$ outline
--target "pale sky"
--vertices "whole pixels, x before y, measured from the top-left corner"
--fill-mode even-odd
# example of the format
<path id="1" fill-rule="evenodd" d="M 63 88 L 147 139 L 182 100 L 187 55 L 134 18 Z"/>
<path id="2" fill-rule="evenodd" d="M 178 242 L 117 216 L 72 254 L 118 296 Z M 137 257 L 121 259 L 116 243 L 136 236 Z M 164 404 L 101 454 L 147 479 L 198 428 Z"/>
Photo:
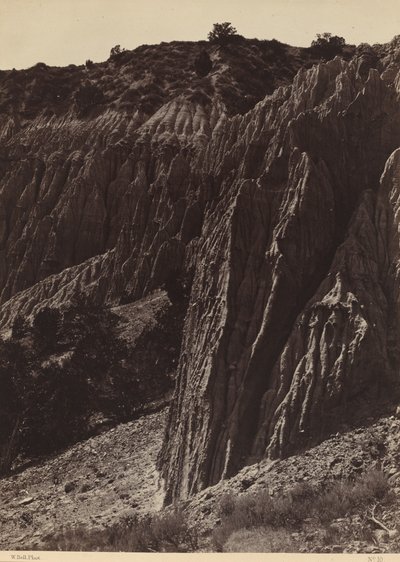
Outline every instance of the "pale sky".
<path id="1" fill-rule="evenodd" d="M 345 37 L 348 43 L 358 44 L 362 42 L 375 43 L 389 42 L 396 34 L 400 34 L 400 0 L 0 0 L 0 69 L 27 68 L 41 61 L 49 65 L 63 66 L 71 63 L 83 64 L 87 58 L 97 62 L 107 60 L 111 47 L 118 44 L 127 49 L 132 49 L 142 44 L 154 44 L 162 41 L 206 39 L 214 23 L 228 21 L 234 25 L 239 33 L 249 38 L 270 39 L 275 38 L 283 42 L 298 46 L 309 46 L 317 33 L 328 32 Z"/>

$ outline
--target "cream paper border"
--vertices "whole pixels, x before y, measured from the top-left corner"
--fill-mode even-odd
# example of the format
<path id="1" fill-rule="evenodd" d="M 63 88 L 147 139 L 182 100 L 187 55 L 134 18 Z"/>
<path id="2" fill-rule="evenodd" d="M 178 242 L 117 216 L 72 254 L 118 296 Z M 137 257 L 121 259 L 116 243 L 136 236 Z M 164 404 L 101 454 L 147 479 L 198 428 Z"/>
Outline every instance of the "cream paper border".
<path id="1" fill-rule="evenodd" d="M 77 552 L 22 551 L 0 551 L 0 562 L 16 562 L 37 560 L 41 562 L 170 562 L 192 560 L 196 562 L 263 562 L 267 561 L 280 562 L 305 562 L 309 560 L 313 562 L 329 562 L 333 561 L 346 562 L 400 562 L 400 554 L 315 554 L 309 553 L 301 554 L 263 553 L 259 554 L 247 553 L 205 553 L 162 553 L 158 554 L 148 553 Z M 383 11 L 387 8 L 392 11 L 396 6 L 400 13 L 400 0 L 281 0 L 282 3 L 301 3 L 305 10 L 312 10 L 316 1 L 337 6 L 348 6 L 347 17 L 357 19 L 360 10 L 365 13 L 369 7 L 378 3 Z M 4 8 L 11 11 L 13 3 L 9 0 L 0 0 L 0 15 Z M 40 6 L 41 0 L 23 0 L 31 4 L 35 2 Z M 113 1 L 109 0 L 110 11 L 114 10 Z M 233 22 L 240 32 L 240 21 Z M 296 22 L 292 21 L 288 25 L 296 26 Z M 392 16 L 388 11 L 388 22 Z M 330 29 L 331 25 L 328 21 L 326 27 Z M 53 0 L 54 3 L 66 0 Z M 246 7 L 246 0 L 243 0 L 243 6 Z M 47 22 L 43 21 L 43 30 Z M 196 2 L 202 4 L 202 0 Z M 135 0 L 130 0 L 133 4 Z M 218 0 L 213 1 L 218 4 Z"/>
<path id="2" fill-rule="evenodd" d="M 322 554 L 306 553 L 302 554 L 286 553 L 183 553 L 162 553 L 158 554 L 148 553 L 68 552 L 32 551 L 2 551 L 0 555 L 0 562 L 25 561 L 37 560 L 41 562 L 184 562 L 188 560 L 192 562 L 310 562 L 399 562 L 400 554 Z"/>

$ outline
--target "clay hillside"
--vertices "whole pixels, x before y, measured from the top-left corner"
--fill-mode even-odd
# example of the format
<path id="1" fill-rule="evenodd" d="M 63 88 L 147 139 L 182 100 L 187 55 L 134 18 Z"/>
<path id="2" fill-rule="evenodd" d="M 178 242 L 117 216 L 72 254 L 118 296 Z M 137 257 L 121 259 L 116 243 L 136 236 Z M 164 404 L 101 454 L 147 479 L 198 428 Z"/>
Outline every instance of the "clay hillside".
<path id="1" fill-rule="evenodd" d="M 26 70 L 0 70 L 0 545 L 1 549 L 169 551 L 209 551 L 394 552 L 400 548 L 400 415 L 400 37 L 385 45 L 347 45 L 342 38 L 324 33 L 308 48 L 297 48 L 272 40 L 245 39 L 227 25 L 215 28 L 208 41 L 146 44 L 132 51 L 114 47 L 107 62 L 59 68 L 40 63 Z"/>

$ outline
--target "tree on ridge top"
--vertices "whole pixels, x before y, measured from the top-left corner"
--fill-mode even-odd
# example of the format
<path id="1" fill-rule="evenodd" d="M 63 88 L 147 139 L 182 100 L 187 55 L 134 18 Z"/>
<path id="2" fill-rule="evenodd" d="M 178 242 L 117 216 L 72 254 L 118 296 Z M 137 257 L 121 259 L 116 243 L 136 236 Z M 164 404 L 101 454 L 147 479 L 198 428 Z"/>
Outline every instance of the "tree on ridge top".
<path id="1" fill-rule="evenodd" d="M 322 34 L 317 34 L 317 38 L 312 41 L 311 48 L 317 53 L 328 58 L 332 58 L 336 55 L 341 53 L 346 43 L 345 38 L 338 36 L 334 36 L 330 33 L 326 32 Z"/>
<path id="2" fill-rule="evenodd" d="M 213 25 L 213 29 L 208 35 L 208 40 L 217 44 L 222 45 L 227 44 L 232 37 L 237 36 L 237 32 L 236 28 L 234 28 L 230 22 L 224 22 L 222 23 L 217 23 Z"/>

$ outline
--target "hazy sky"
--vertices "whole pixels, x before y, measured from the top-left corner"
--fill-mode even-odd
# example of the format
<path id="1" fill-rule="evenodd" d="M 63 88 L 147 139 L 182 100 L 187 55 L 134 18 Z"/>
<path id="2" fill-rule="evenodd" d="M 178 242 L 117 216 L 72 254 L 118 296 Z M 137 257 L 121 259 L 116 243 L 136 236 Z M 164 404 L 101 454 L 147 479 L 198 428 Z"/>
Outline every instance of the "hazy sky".
<path id="1" fill-rule="evenodd" d="M 308 46 L 317 33 L 328 31 L 344 37 L 350 43 L 371 42 L 387 42 L 400 32 L 400 0 L 0 0 L 0 69 L 27 68 L 38 62 L 44 62 L 50 65 L 82 64 L 88 58 L 98 62 L 108 58 L 111 47 L 118 44 L 127 49 L 132 49 L 141 44 L 150 44 L 174 40 L 204 40 L 215 22 L 230 21 L 243 36 L 264 39 L 276 38 L 284 42 L 299 46 Z"/>

